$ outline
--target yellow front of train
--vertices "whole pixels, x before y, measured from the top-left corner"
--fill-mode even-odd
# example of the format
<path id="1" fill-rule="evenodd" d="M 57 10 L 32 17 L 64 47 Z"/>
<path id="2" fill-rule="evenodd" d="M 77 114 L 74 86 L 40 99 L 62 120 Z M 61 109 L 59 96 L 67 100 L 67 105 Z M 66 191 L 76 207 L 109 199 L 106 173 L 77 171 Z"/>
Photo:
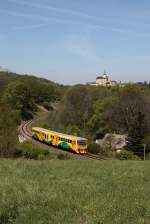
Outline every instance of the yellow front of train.
<path id="1" fill-rule="evenodd" d="M 78 139 L 77 142 L 77 153 L 82 154 L 88 153 L 87 152 L 87 139 Z"/>

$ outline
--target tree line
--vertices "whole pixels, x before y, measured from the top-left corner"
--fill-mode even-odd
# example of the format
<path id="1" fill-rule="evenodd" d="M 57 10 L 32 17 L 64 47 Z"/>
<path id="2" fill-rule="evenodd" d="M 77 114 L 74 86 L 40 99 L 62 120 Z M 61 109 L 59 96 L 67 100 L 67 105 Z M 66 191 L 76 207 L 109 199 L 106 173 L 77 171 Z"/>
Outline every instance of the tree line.
<path id="1" fill-rule="evenodd" d="M 52 102 L 59 102 L 55 111 L 51 111 L 47 122 L 50 129 L 70 134 L 87 137 L 90 141 L 97 139 L 103 138 L 106 133 L 124 134 L 128 136 L 126 149 L 140 156 L 143 149 L 143 144 L 147 143 L 146 153 L 148 153 L 150 148 L 150 139 L 149 135 L 150 131 L 150 85 L 146 83 L 140 84 L 128 85 L 124 88 L 114 87 L 96 87 L 88 85 L 63 86 L 44 79 L 26 75 L 20 76 L 19 75 L 6 72 L 0 72 L 0 152 L 0 156 L 11 157 L 14 151 L 17 139 L 17 128 L 21 120 L 24 120 L 32 118 L 37 110 L 37 105 L 42 105 L 46 107 L 50 110 Z"/>
<path id="2" fill-rule="evenodd" d="M 150 149 L 150 140 L 149 136 L 150 130 L 150 85 L 143 85 L 135 84 L 133 85 L 128 85 L 124 88 L 114 87 L 94 87 L 86 85 L 79 85 L 69 88 L 68 90 L 62 99 L 57 109 L 57 113 L 52 113 L 49 118 L 49 126 L 55 130 L 65 132 L 71 134 L 75 134 L 85 136 L 89 139 L 96 140 L 94 139 L 103 138 L 106 133 L 126 134 L 128 136 L 126 149 L 132 151 L 136 154 L 140 156 L 143 151 L 143 144 L 147 142 L 147 154 Z"/>

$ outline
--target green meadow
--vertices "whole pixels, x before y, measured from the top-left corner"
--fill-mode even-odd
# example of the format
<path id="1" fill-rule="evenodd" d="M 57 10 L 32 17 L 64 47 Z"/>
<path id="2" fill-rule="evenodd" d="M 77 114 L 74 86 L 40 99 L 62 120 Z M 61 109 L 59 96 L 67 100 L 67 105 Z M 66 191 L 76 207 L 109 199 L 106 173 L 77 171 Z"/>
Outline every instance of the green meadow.
<path id="1" fill-rule="evenodd" d="M 69 160 L 65 161 L 56 160 L 44 161 L 20 160 L 0 160 L 0 224 L 87 224 L 133 224 L 150 224 L 150 165 L 149 161 L 144 162 L 142 161 L 73 161 Z"/>

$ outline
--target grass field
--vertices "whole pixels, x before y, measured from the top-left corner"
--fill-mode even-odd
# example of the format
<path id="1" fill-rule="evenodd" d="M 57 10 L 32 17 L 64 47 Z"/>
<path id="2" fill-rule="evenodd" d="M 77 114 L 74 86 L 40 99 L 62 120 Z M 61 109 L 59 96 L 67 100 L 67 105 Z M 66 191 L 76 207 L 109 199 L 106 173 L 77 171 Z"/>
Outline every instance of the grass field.
<path id="1" fill-rule="evenodd" d="M 54 161 L 38 161 L 16 160 L 0 160 L 0 224 L 81 224 L 98 224 L 102 223 L 121 224 L 150 224 L 150 162 L 114 161 Z"/>

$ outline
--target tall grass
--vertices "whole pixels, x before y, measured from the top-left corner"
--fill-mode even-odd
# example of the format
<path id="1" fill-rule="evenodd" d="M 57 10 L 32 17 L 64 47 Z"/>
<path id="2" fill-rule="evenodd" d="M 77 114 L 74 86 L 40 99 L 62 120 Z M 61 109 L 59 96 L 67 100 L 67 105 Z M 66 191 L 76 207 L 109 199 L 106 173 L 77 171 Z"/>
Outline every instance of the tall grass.
<path id="1" fill-rule="evenodd" d="M 108 224 L 129 224 L 136 223 L 134 224 L 150 223 L 150 162 L 134 161 L 135 162 L 127 161 L 122 162 L 118 161 L 59 161 L 49 161 L 5 160 L 0 160 L 0 223 L 7 224 L 79 224 Z"/>

